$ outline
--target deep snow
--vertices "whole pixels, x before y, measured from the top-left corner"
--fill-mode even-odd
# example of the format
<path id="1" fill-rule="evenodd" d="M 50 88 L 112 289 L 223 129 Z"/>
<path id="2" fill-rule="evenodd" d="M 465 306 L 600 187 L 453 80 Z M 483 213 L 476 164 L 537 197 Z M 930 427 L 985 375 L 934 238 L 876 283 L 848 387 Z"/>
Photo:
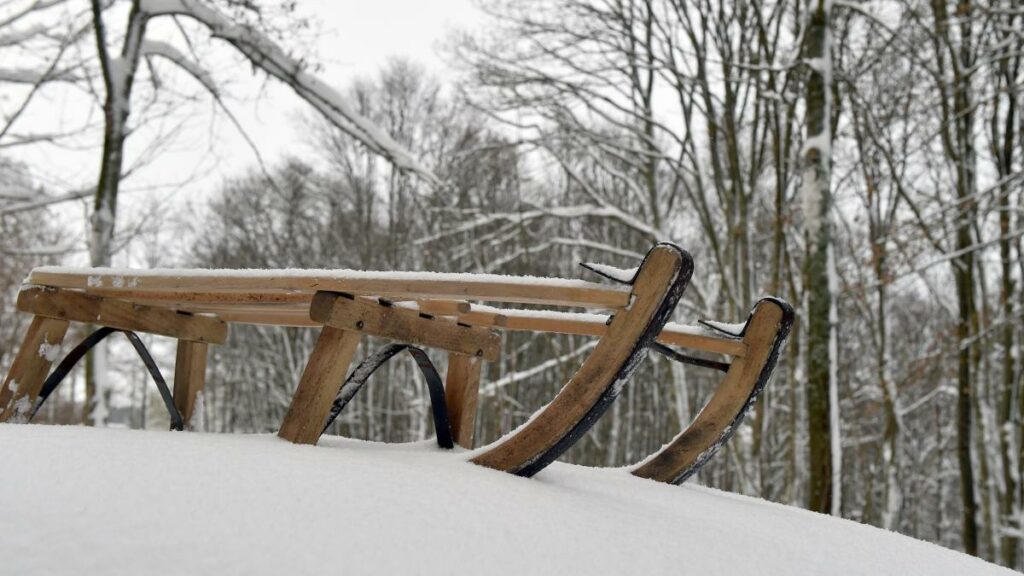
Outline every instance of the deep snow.
<path id="1" fill-rule="evenodd" d="M 462 453 L 443 452 L 428 442 L 411 445 L 386 445 L 325 437 L 318 447 L 292 445 L 269 435 L 224 435 L 0 424 L 0 574 L 22 575 L 63 574 L 595 574 L 797 574 L 994 575 L 1012 572 L 937 546 L 859 524 L 693 485 L 677 487 L 634 478 L 620 470 L 594 469 L 557 463 L 530 480 L 471 465 Z"/>

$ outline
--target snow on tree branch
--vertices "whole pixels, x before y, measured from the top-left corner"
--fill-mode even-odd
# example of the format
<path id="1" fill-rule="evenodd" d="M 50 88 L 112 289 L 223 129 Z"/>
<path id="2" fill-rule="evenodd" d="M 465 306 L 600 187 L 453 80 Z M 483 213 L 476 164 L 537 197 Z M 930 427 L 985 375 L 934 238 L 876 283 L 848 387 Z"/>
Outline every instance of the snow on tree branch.
<path id="1" fill-rule="evenodd" d="M 38 24 L 21 30 L 14 30 L 0 35 L 0 47 L 16 46 L 36 37 L 47 33 L 47 27 L 41 24 Z"/>
<path id="2" fill-rule="evenodd" d="M 552 208 L 540 208 L 529 211 L 509 213 L 493 213 L 473 220 L 462 225 L 416 241 L 417 246 L 457 234 L 471 231 L 494 223 L 503 221 L 524 222 L 544 217 L 550 217 L 568 219 L 587 217 L 600 217 L 613 219 L 643 234 L 653 241 L 659 241 L 669 239 L 666 234 L 617 208 L 608 204 L 600 206 L 588 205 L 569 206 Z"/>
<path id="3" fill-rule="evenodd" d="M 142 57 L 159 56 L 172 62 L 190 75 L 203 85 L 212 94 L 219 94 L 219 90 L 210 73 L 197 62 L 187 57 L 175 47 L 165 42 L 150 40 L 144 40 L 140 48 Z"/>
<path id="4" fill-rule="evenodd" d="M 400 169 L 413 172 L 431 183 L 439 183 L 437 177 L 413 158 L 411 154 L 376 125 L 359 114 L 349 106 L 339 92 L 303 70 L 303 63 L 291 57 L 272 40 L 252 28 L 236 24 L 215 9 L 203 3 L 189 0 L 141 0 L 140 9 L 149 17 L 177 15 L 191 18 L 208 28 L 213 36 L 231 44 L 256 66 L 290 86 L 303 99 L 313 106 L 333 124 L 391 162 Z"/>
<path id="5" fill-rule="evenodd" d="M 0 68 L 0 82 L 20 84 L 36 84 L 49 81 L 65 81 L 70 82 L 80 79 L 76 74 L 66 70 L 51 70 L 29 69 L 7 68 Z"/>
<path id="6" fill-rule="evenodd" d="M 490 397 L 494 395 L 500 390 L 508 386 L 561 366 L 588 352 L 596 347 L 597 341 L 591 341 L 564 355 L 550 359 L 528 369 L 508 374 L 482 388 L 479 394 L 483 397 Z"/>

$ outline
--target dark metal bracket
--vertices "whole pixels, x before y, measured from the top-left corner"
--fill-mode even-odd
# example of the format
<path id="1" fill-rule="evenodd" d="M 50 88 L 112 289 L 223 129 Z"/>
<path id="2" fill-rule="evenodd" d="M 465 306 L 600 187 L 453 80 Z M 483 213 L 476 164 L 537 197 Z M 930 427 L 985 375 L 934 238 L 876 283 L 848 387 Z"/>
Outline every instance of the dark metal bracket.
<path id="1" fill-rule="evenodd" d="M 341 387 L 333 403 L 321 435 L 328 429 L 344 408 L 362 388 L 373 373 L 390 359 L 404 350 L 412 355 L 424 377 L 429 392 L 433 418 L 438 444 L 441 448 L 452 449 L 454 445 L 446 402 L 443 382 L 438 372 L 424 350 L 409 344 L 398 343 L 387 345 L 357 366 Z"/>
<path id="2" fill-rule="evenodd" d="M 115 329 L 110 327 L 101 327 L 88 336 L 71 350 L 44 382 L 40 393 L 36 400 L 28 420 L 30 422 L 48 398 L 76 365 L 90 350 L 112 333 L 117 332 L 122 332 L 132 345 L 148 370 L 154 381 L 170 417 L 172 430 L 179 431 L 184 430 L 184 423 L 181 415 L 174 403 L 172 395 L 156 363 L 139 337 L 132 331 Z"/>

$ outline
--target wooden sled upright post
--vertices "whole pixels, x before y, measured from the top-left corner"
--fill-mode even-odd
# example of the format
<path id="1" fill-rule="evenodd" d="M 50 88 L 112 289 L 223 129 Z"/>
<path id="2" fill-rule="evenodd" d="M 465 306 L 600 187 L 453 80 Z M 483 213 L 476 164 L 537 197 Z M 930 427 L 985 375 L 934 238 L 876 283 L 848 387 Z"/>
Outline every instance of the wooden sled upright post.
<path id="1" fill-rule="evenodd" d="M 55 355 L 51 351 L 59 352 L 70 322 L 60 319 L 35 316 L 27 331 L 20 348 L 0 391 L 0 422 L 18 421 L 28 417 L 45 380 Z"/>
<path id="2" fill-rule="evenodd" d="M 473 448 L 476 415 L 478 407 L 479 384 L 481 376 L 482 363 L 479 358 L 453 353 L 449 355 L 447 378 L 445 385 L 446 407 L 451 423 L 452 433 L 455 442 L 464 448 L 469 449 Z"/>

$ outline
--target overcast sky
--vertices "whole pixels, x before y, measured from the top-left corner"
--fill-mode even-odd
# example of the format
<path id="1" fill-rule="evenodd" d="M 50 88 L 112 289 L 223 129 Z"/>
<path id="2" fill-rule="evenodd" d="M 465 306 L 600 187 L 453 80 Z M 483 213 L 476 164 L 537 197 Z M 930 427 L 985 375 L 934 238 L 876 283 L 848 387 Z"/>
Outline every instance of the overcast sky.
<path id="1" fill-rule="evenodd" d="M 423 64 L 432 72 L 444 77 L 447 69 L 437 49 L 453 29 L 477 29 L 484 20 L 470 0 L 447 0 L 428 2 L 413 0 L 302 0 L 298 9 L 301 14 L 315 18 L 320 31 L 313 52 L 323 68 L 319 76 L 341 91 L 357 77 L 374 74 L 389 58 L 404 57 Z M 257 162 L 251 148 L 221 113 L 216 122 L 195 121 L 140 172 L 126 182 L 127 189 L 145 188 L 146 193 L 128 192 L 121 201 L 126 214 L 163 197 L 170 207 L 204 202 L 225 178 L 239 174 Z M 312 110 L 285 87 L 261 73 L 253 76 L 247 69 L 228 85 L 229 105 L 269 165 L 285 155 L 311 156 L 314 152 L 303 138 L 303 117 L 312 116 Z M 54 194 L 94 184 L 98 165 L 98 152 L 102 135 L 97 131 L 78 144 L 78 149 L 59 149 L 47 146 L 29 146 L 9 154 L 30 164 L 34 177 Z M 67 126 L 75 123 L 70 118 L 77 97 L 81 108 L 98 113 L 81 94 L 70 94 L 57 90 L 34 102 L 29 114 L 20 120 L 22 126 L 34 129 L 63 115 Z M 128 140 L 129 157 L 140 152 L 146 136 Z M 213 106 L 208 96 L 198 110 L 209 113 Z M 120 18 L 110 17 L 108 27 L 123 25 Z M 224 54 L 232 51 L 226 44 L 216 45 Z M 151 190 L 151 186 L 166 184 L 166 189 Z M 64 208 L 80 213 L 80 207 Z M 188 186 L 173 186 L 187 180 Z"/>

